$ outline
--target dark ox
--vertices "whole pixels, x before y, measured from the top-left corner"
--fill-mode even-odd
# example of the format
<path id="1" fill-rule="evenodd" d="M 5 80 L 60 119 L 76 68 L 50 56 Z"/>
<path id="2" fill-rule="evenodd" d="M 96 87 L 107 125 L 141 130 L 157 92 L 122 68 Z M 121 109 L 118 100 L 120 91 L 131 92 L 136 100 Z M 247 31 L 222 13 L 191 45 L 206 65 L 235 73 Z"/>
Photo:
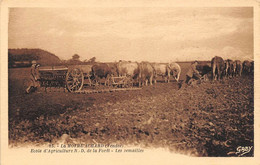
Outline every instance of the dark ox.
<path id="1" fill-rule="evenodd" d="M 171 75 L 172 75 L 174 79 L 178 82 L 180 77 L 181 71 L 181 67 L 179 66 L 180 65 L 174 62 L 171 63 L 169 63 L 168 66 L 170 74 Z M 168 81 L 169 83 L 169 80 Z"/>
<path id="2" fill-rule="evenodd" d="M 237 69 L 236 68 L 237 66 L 234 60 L 233 62 L 233 66 L 232 70 L 233 68 L 232 73 L 232 77 L 236 76 L 236 71 Z"/>
<path id="3" fill-rule="evenodd" d="M 236 66 L 235 73 L 235 75 L 237 75 L 241 76 L 242 75 L 242 71 L 243 67 L 242 62 L 239 60 L 235 60 L 234 62 Z"/>
<path id="4" fill-rule="evenodd" d="M 112 72 L 108 64 L 104 63 L 99 63 L 92 66 L 92 79 L 95 79 L 96 81 L 96 85 L 100 83 L 100 79 L 105 78 L 105 85 L 107 85 L 107 83 L 109 79 L 109 78 L 112 74 Z"/>
<path id="5" fill-rule="evenodd" d="M 225 66 L 224 60 L 220 57 L 218 56 L 214 56 L 216 57 L 212 58 L 211 62 L 212 70 L 212 76 L 213 80 L 218 80 L 222 78 L 224 72 Z"/>
<path id="6" fill-rule="evenodd" d="M 228 58 L 225 62 L 226 66 L 225 64 L 225 72 L 224 72 L 227 78 L 228 77 L 233 77 L 235 73 L 236 67 L 235 63 L 231 60 L 229 59 Z"/>
<path id="7" fill-rule="evenodd" d="M 196 67 L 196 68 L 200 73 L 201 76 L 207 79 L 210 77 L 210 74 L 212 70 L 213 69 L 209 66 L 210 65 L 205 62 L 202 63 L 199 63 Z"/>
<path id="8" fill-rule="evenodd" d="M 110 70 L 111 76 L 117 77 L 119 74 L 118 72 L 117 63 L 107 63 L 108 66 Z"/>
<path id="9" fill-rule="evenodd" d="M 148 84 L 148 80 L 151 86 L 152 85 L 154 74 L 155 73 L 154 69 L 150 63 L 146 62 L 141 62 L 139 66 L 140 68 L 140 76 L 141 82 L 140 80 L 139 85 L 145 85 L 147 86 Z"/>
<path id="10" fill-rule="evenodd" d="M 165 82 L 167 82 L 168 81 L 169 83 L 170 75 L 169 69 L 167 64 L 153 63 L 152 65 L 154 69 L 154 81 L 156 84 L 157 80 L 157 79 L 160 75 L 163 79 L 164 77 Z"/>
<path id="11" fill-rule="evenodd" d="M 228 76 L 229 63 L 226 59 L 224 62 L 224 67 L 223 76 L 229 77 Z"/>
<path id="12" fill-rule="evenodd" d="M 254 74 L 254 61 L 252 61 L 251 64 L 251 73 Z"/>
<path id="13" fill-rule="evenodd" d="M 243 72 L 244 74 L 248 74 L 251 73 L 252 67 L 252 63 L 247 60 L 243 62 Z"/>

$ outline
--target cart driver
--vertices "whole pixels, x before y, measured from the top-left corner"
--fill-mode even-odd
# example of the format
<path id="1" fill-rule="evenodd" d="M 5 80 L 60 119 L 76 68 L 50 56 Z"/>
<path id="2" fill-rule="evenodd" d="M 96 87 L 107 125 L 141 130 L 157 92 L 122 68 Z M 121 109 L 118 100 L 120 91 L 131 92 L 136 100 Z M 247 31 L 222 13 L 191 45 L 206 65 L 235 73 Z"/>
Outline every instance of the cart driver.
<path id="1" fill-rule="evenodd" d="M 39 81 L 40 77 L 39 72 L 39 66 L 41 65 L 37 64 L 38 63 L 34 60 L 33 59 L 31 68 L 30 73 L 30 82 L 28 88 L 26 89 L 26 93 L 28 94 L 32 91 L 38 90 L 37 89 L 40 85 Z"/>

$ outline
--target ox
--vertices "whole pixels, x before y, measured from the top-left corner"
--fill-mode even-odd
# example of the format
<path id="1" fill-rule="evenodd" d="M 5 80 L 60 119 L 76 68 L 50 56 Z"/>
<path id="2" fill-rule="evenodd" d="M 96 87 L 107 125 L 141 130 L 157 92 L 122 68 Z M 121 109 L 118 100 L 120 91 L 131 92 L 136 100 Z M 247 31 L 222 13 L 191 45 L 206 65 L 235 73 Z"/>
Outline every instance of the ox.
<path id="1" fill-rule="evenodd" d="M 211 74 L 212 69 L 211 68 L 207 63 L 203 62 L 204 63 L 199 63 L 196 67 L 196 68 L 199 72 L 202 77 L 206 79 L 208 79 L 210 72 Z"/>
<path id="2" fill-rule="evenodd" d="M 140 81 L 140 71 L 139 64 L 137 62 L 121 61 L 119 62 L 118 62 L 117 66 L 118 76 L 126 76 L 134 80 Z"/>
<path id="3" fill-rule="evenodd" d="M 140 65 L 140 74 L 141 82 L 140 80 L 139 85 L 144 85 L 144 83 L 147 87 L 148 84 L 148 80 L 151 86 L 152 84 L 153 78 L 155 73 L 153 72 L 155 72 L 154 69 L 150 63 L 146 62 L 141 62 Z"/>
<path id="4" fill-rule="evenodd" d="M 108 80 L 112 73 L 110 67 L 109 68 L 108 64 L 104 63 L 99 63 L 92 66 L 92 79 L 95 79 L 96 81 L 96 85 L 97 85 L 100 83 L 100 79 L 104 78 L 106 79 L 105 81 L 105 85 L 107 85 Z"/>
<path id="5" fill-rule="evenodd" d="M 227 68 L 225 68 L 225 72 L 227 77 L 233 77 L 235 73 L 236 68 L 235 64 L 232 60 L 228 59 L 225 61 L 226 63 Z"/>
<path id="6" fill-rule="evenodd" d="M 218 56 L 214 56 L 216 57 L 212 58 L 211 62 L 212 70 L 212 76 L 213 80 L 218 80 L 222 78 L 224 72 L 225 66 L 224 60 L 220 57 Z"/>
<path id="7" fill-rule="evenodd" d="M 169 81 L 170 75 L 169 69 L 167 64 L 165 64 L 153 63 L 152 65 L 154 69 L 155 72 L 154 77 L 154 79 L 155 77 L 154 82 L 157 83 L 157 80 L 158 76 L 162 76 L 160 77 L 164 78 L 165 82 Z"/>
<path id="8" fill-rule="evenodd" d="M 86 76 L 88 82 L 85 82 L 84 83 L 89 85 L 90 87 L 92 84 L 91 80 L 92 74 L 92 66 L 94 65 L 87 64 L 85 65 L 77 65 L 74 67 L 71 68 L 80 68 L 83 72 L 85 78 Z M 86 81 L 86 79 L 84 80 L 85 81 Z"/>
<path id="9" fill-rule="evenodd" d="M 243 65 L 242 64 L 240 60 L 235 60 L 235 62 L 234 62 L 236 66 L 235 73 L 235 75 L 237 75 L 241 76 L 242 74 Z"/>
<path id="10" fill-rule="evenodd" d="M 252 63 L 251 63 L 247 60 L 243 62 L 243 72 L 244 74 L 248 74 L 251 73 L 252 65 Z"/>
<path id="11" fill-rule="evenodd" d="M 174 62 L 171 63 L 169 63 L 168 66 L 170 74 L 171 75 L 172 75 L 174 79 L 178 82 L 180 77 L 181 71 L 181 67 L 179 66 L 180 65 Z M 168 81 L 169 83 L 169 80 Z"/>
<path id="12" fill-rule="evenodd" d="M 110 70 L 111 76 L 115 76 L 115 77 L 119 75 L 117 65 L 117 63 L 107 63 L 108 66 Z"/>
<path id="13" fill-rule="evenodd" d="M 228 77 L 228 75 L 229 63 L 226 59 L 224 62 L 224 67 L 223 76 Z"/>
<path id="14" fill-rule="evenodd" d="M 254 61 L 252 61 L 251 64 L 251 73 L 254 74 Z"/>
<path id="15" fill-rule="evenodd" d="M 232 76 L 233 78 L 236 74 L 236 65 L 235 61 L 232 61 L 232 72 L 231 70 L 232 74 Z"/>

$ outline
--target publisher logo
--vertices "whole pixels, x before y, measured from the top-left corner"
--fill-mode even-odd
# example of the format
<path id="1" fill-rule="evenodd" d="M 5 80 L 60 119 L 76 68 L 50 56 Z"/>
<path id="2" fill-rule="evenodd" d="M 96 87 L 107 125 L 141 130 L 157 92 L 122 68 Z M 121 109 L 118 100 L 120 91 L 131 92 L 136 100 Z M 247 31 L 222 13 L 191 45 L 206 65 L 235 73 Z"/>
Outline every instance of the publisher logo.
<path id="1" fill-rule="evenodd" d="M 235 153 L 239 156 L 242 156 L 250 152 L 253 147 L 254 146 L 238 146 L 237 148 L 237 152 Z"/>

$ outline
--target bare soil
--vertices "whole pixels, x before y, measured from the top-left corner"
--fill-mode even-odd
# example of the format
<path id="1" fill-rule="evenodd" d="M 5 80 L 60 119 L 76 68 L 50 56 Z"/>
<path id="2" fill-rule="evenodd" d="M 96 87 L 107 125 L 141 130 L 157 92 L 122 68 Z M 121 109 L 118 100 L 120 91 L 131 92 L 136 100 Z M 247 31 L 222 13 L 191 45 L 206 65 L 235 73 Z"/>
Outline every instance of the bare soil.
<path id="1" fill-rule="evenodd" d="M 168 148 L 172 151 L 197 156 L 237 156 L 235 153 L 238 146 L 254 146 L 254 83 L 253 76 L 247 76 L 237 77 L 220 81 L 209 81 L 182 88 L 178 91 L 178 86 L 176 82 L 166 83 L 160 83 L 150 86 L 144 87 L 140 90 L 130 91 L 123 91 L 107 93 L 79 94 L 64 92 L 61 90 L 54 92 L 46 92 L 40 91 L 29 95 L 24 93 L 23 81 L 28 75 L 28 69 L 9 69 L 9 146 L 18 146 L 25 143 L 42 144 L 57 141 L 63 134 L 67 134 L 72 138 L 88 143 L 94 140 L 99 143 L 112 143 L 136 145 L 140 145 L 153 148 L 160 147 Z M 251 152 L 243 156 L 253 156 L 253 150 Z"/>

